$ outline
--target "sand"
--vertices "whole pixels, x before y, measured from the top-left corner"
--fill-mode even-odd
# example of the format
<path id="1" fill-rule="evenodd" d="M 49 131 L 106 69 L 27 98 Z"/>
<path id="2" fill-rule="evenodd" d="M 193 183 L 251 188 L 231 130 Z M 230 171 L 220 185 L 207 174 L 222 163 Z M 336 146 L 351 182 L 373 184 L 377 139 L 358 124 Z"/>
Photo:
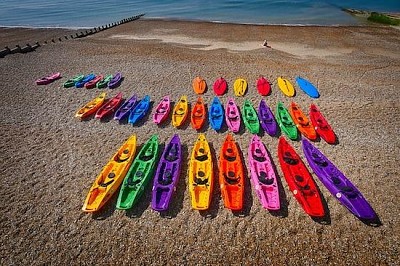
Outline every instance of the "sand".
<path id="1" fill-rule="evenodd" d="M 238 25 L 141 19 L 83 38 L 42 45 L 33 53 L 8 55 L 0 60 L 1 103 L 0 124 L 0 169 L 1 265 L 78 264 L 119 265 L 123 264 L 208 265 L 234 264 L 263 265 L 270 263 L 277 265 L 399 265 L 399 192 L 397 188 L 399 173 L 399 136 L 400 31 L 390 27 L 302 27 Z M 306 112 L 312 101 L 318 105 L 336 132 L 339 142 L 332 146 L 322 140 L 315 143 L 361 191 L 379 215 L 382 224 L 376 227 L 364 224 L 344 207 L 316 180 L 327 206 L 327 216 L 321 221 L 315 221 L 305 214 L 288 189 L 278 162 L 277 147 L 278 138 L 260 134 L 274 161 L 280 181 L 282 209 L 273 214 L 262 208 L 248 180 L 246 184 L 245 210 L 238 214 L 224 209 L 218 185 L 214 191 L 211 210 L 201 213 L 191 209 L 186 176 L 189 155 L 198 133 L 187 124 L 181 129 L 174 129 L 170 123 L 160 128 L 153 124 L 149 115 L 139 127 L 111 120 L 101 121 L 93 119 L 81 122 L 74 118 L 75 111 L 99 94 L 100 90 L 64 89 L 61 84 L 68 78 L 80 73 L 95 73 L 111 74 L 121 70 L 125 78 L 119 88 L 106 91 L 110 97 L 121 91 L 126 98 L 133 93 L 151 96 L 153 107 L 168 93 L 175 102 L 184 93 L 192 103 L 197 97 L 190 86 L 193 78 L 201 74 L 210 86 L 218 77 L 224 76 L 229 86 L 228 92 L 220 98 L 224 103 L 233 95 L 232 86 L 235 79 L 241 77 L 249 81 L 248 94 L 235 100 L 240 105 L 248 98 L 257 106 L 262 97 L 255 90 L 255 80 L 262 74 L 272 82 L 272 94 L 264 98 L 273 109 L 280 100 L 287 106 L 294 99 Z M 115 196 L 103 210 L 93 215 L 80 212 L 83 202 L 94 179 L 117 149 L 132 134 L 137 134 L 139 147 L 153 134 L 159 134 L 162 144 L 175 133 L 180 134 L 184 147 L 184 163 L 178 189 L 170 211 L 161 215 L 150 208 L 151 188 L 146 189 L 143 199 L 130 212 L 115 210 Z M 66 35 L 64 29 L 36 30 L 0 29 L 0 47 L 48 40 Z M 298 89 L 295 98 L 284 97 L 277 87 L 276 77 L 283 75 L 293 82 L 296 75 L 302 75 L 319 87 L 321 98 L 313 100 Z M 220 147 L 228 130 L 217 133 L 208 126 L 204 130 L 217 160 Z M 59 70 L 64 78 L 46 86 L 36 86 L 33 80 Z M 235 138 L 246 158 L 251 134 L 243 129 Z M 209 104 L 214 96 L 210 88 L 203 97 Z M 304 160 L 299 141 L 290 141 Z M 268 40 L 269 48 L 261 46 L 264 40 Z"/>

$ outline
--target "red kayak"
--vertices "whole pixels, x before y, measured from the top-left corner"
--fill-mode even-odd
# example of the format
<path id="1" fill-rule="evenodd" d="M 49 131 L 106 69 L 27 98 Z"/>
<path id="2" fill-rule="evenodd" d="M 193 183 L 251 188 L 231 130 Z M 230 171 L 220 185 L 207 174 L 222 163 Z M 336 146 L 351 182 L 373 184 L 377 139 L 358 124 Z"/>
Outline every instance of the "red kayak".
<path id="1" fill-rule="evenodd" d="M 332 128 L 315 104 L 311 104 L 310 107 L 310 119 L 316 131 L 321 137 L 323 139 L 328 143 L 331 144 L 335 144 L 337 140 L 334 132 Z"/>
<path id="2" fill-rule="evenodd" d="M 307 214 L 314 217 L 324 217 L 325 213 L 320 194 L 314 181 L 306 166 L 290 144 L 281 136 L 279 140 L 278 149 L 278 156 L 282 171 L 290 190 Z"/>
<path id="3" fill-rule="evenodd" d="M 260 95 L 265 96 L 266 96 L 270 93 L 271 89 L 271 87 L 269 81 L 264 77 L 262 76 L 261 75 L 257 81 L 257 89 Z"/>
<path id="4" fill-rule="evenodd" d="M 99 75 L 97 76 L 92 80 L 84 84 L 84 86 L 87 90 L 88 89 L 94 88 L 99 81 L 103 80 L 104 76 L 103 75 Z"/>
<path id="5" fill-rule="evenodd" d="M 220 96 L 222 95 L 226 92 L 227 88 L 227 83 L 226 81 L 222 76 L 215 81 L 213 85 L 213 89 L 216 95 Z"/>
<path id="6" fill-rule="evenodd" d="M 116 110 L 118 109 L 118 107 L 122 101 L 122 93 L 120 92 L 115 96 L 107 101 L 96 113 L 95 118 L 101 119 L 111 114 Z"/>

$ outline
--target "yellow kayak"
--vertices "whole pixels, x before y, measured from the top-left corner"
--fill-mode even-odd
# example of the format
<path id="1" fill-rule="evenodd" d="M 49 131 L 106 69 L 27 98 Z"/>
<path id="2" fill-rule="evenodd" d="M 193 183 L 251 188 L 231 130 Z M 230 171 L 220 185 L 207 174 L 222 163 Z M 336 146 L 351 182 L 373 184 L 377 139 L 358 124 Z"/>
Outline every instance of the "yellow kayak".
<path id="1" fill-rule="evenodd" d="M 211 200 L 212 193 L 213 187 L 213 166 L 212 157 L 209 145 L 206 139 L 204 134 L 200 134 L 197 140 L 194 145 L 191 155 L 189 165 L 188 181 L 189 183 L 189 190 L 191 198 L 191 204 L 193 209 L 200 210 L 208 210 Z"/>
<path id="2" fill-rule="evenodd" d="M 132 135 L 119 149 L 106 165 L 98 176 L 90 189 L 83 206 L 82 209 L 85 212 L 94 212 L 99 210 L 111 197 L 118 189 L 123 181 L 125 176 L 129 169 L 135 156 L 136 148 L 136 135 Z"/>
<path id="3" fill-rule="evenodd" d="M 189 109 L 188 104 L 188 100 L 186 95 L 183 95 L 176 104 L 173 110 L 172 119 L 172 123 L 174 127 L 178 127 L 182 125 L 186 119 L 188 115 Z"/>
<path id="4" fill-rule="evenodd" d="M 292 97 L 295 95 L 295 90 L 291 82 L 288 80 L 282 77 L 278 77 L 277 82 L 278 80 L 278 86 L 283 93 L 287 96 Z"/>
<path id="5" fill-rule="evenodd" d="M 97 97 L 86 104 L 82 108 L 78 110 L 75 116 L 81 119 L 83 119 L 97 112 L 97 110 L 101 107 L 104 102 L 106 97 L 106 93 L 104 92 Z"/>
<path id="6" fill-rule="evenodd" d="M 246 93 L 248 85 L 246 80 L 241 78 L 239 78 L 235 80 L 234 85 L 234 92 L 235 96 L 242 96 Z"/>

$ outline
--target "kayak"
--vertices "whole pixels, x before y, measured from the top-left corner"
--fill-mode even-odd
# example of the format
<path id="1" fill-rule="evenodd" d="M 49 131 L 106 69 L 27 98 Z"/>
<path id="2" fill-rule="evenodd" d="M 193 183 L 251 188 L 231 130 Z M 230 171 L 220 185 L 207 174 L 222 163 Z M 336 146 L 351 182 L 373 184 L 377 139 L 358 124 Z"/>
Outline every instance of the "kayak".
<path id="1" fill-rule="evenodd" d="M 355 186 L 324 154 L 307 140 L 303 138 L 302 141 L 303 152 L 310 166 L 316 175 L 333 196 L 353 214 L 361 220 L 373 220 L 377 219 L 377 215 L 371 206 L 361 193 Z"/>
<path id="2" fill-rule="evenodd" d="M 64 88 L 69 88 L 75 86 L 76 83 L 82 80 L 86 76 L 82 75 L 78 75 L 72 78 L 67 80 L 63 85 Z"/>
<path id="3" fill-rule="evenodd" d="M 117 191 L 121 184 L 134 158 L 136 150 L 136 135 L 132 135 L 118 150 L 108 163 L 104 166 L 102 170 L 91 187 L 84 202 L 82 209 L 85 212 L 95 212 L 102 208 L 116 191 Z"/>
<path id="4" fill-rule="evenodd" d="M 320 111 L 315 104 L 311 104 L 310 107 L 310 119 L 318 135 L 328 143 L 331 144 L 335 144 L 337 140 L 337 138 L 332 128 Z"/>
<path id="5" fill-rule="evenodd" d="M 289 109 L 290 114 L 294 122 L 298 129 L 304 136 L 313 141 L 317 139 L 317 134 L 314 128 L 314 127 L 307 117 L 302 111 L 297 103 L 293 102 L 292 102 Z"/>
<path id="6" fill-rule="evenodd" d="M 226 92 L 227 88 L 227 82 L 222 76 L 215 81 L 213 85 L 213 89 L 216 95 L 219 96 L 223 95 Z"/>
<path id="7" fill-rule="evenodd" d="M 61 73 L 59 72 L 55 73 L 53 73 L 47 76 L 40 78 L 35 81 L 37 85 L 46 85 L 60 78 L 61 78 Z"/>
<path id="8" fill-rule="evenodd" d="M 305 213 L 313 217 L 325 217 L 325 211 L 323 205 L 321 196 L 317 186 L 310 173 L 298 154 L 295 151 L 291 145 L 287 142 L 283 136 L 281 136 L 278 145 L 278 156 L 281 168 L 285 179 L 291 192 L 303 209 Z"/>
<path id="9" fill-rule="evenodd" d="M 81 119 L 83 119 L 95 113 L 101 107 L 105 100 L 106 94 L 107 93 L 103 92 L 97 97 L 86 104 L 80 109 L 79 109 L 75 115 L 75 117 L 77 117 Z"/>
<path id="10" fill-rule="evenodd" d="M 221 102 L 218 97 L 214 97 L 214 98 L 209 109 L 208 118 L 209 116 L 209 122 L 211 126 L 214 130 L 219 131 L 222 127 L 224 120 L 224 110 Z"/>
<path id="11" fill-rule="evenodd" d="M 204 101 L 202 97 L 198 97 L 197 101 L 194 103 L 193 108 L 191 112 L 191 124 L 194 129 L 199 130 L 201 129 L 205 122 L 207 118 L 206 109 Z"/>
<path id="12" fill-rule="evenodd" d="M 281 129 L 289 138 L 293 140 L 297 140 L 298 136 L 298 133 L 297 128 L 292 119 L 288 111 L 284 106 L 282 102 L 278 102 L 277 107 L 277 121 Z"/>
<path id="13" fill-rule="evenodd" d="M 287 96 L 292 97 L 295 95 L 295 90 L 292 84 L 289 80 L 282 77 L 278 77 L 278 86 L 283 93 L 283 94 Z"/>
<path id="14" fill-rule="evenodd" d="M 232 135 L 228 134 L 227 135 L 224 142 L 221 148 L 219 160 L 219 181 L 221 190 L 221 194 L 224 202 L 224 206 L 229 209 L 234 210 L 242 210 L 243 206 L 244 194 L 245 185 L 244 187 L 244 176 L 243 163 L 239 151 L 239 149 Z"/>
<path id="15" fill-rule="evenodd" d="M 84 86 L 87 90 L 88 89 L 94 88 L 99 81 L 103 80 L 104 76 L 103 75 L 99 75 L 97 76 L 92 80 L 84 84 Z"/>
<path id="16" fill-rule="evenodd" d="M 165 96 L 159 103 L 157 106 L 153 115 L 153 122 L 158 125 L 165 121 L 167 119 L 171 109 L 171 103 L 170 98 L 169 96 Z"/>
<path id="17" fill-rule="evenodd" d="M 204 134 L 200 134 L 194 145 L 191 155 L 189 163 L 188 178 L 188 185 L 189 191 L 191 198 L 191 204 L 193 209 L 200 210 L 206 210 L 209 208 L 212 196 L 213 186 L 214 182 L 213 178 L 213 165 L 211 151 L 208 143 L 206 139 Z"/>
<path id="18" fill-rule="evenodd" d="M 259 133 L 260 125 L 257 115 L 257 113 L 256 111 L 249 100 L 247 99 L 246 99 L 242 108 L 243 118 L 244 123 L 248 130 L 253 134 L 257 134 Z"/>
<path id="19" fill-rule="evenodd" d="M 119 86 L 122 80 L 122 76 L 121 72 L 116 72 L 113 77 L 112 77 L 108 83 L 108 87 L 111 89 L 115 88 Z"/>
<path id="20" fill-rule="evenodd" d="M 234 85 L 234 92 L 235 96 L 244 96 L 245 92 L 246 93 L 248 85 L 246 80 L 242 79 L 243 78 L 239 78 L 235 80 Z"/>
<path id="21" fill-rule="evenodd" d="M 229 98 L 225 109 L 225 120 L 229 129 L 233 132 L 236 133 L 238 133 L 240 129 L 241 122 L 241 118 L 239 109 L 235 102 L 233 98 Z"/>
<path id="22" fill-rule="evenodd" d="M 116 208 L 119 209 L 130 209 L 138 202 L 150 180 L 153 176 L 157 161 L 158 157 L 159 148 L 158 137 L 157 135 L 152 135 L 149 140 L 145 143 L 139 152 L 129 169 L 123 181 L 119 194 L 117 201 Z"/>
<path id="23" fill-rule="evenodd" d="M 113 75 L 111 74 L 108 75 L 103 78 L 105 79 L 100 80 L 96 85 L 97 88 L 106 88 L 108 85 L 110 81 L 113 77 Z"/>
<path id="24" fill-rule="evenodd" d="M 260 123 L 261 126 L 264 130 L 266 132 L 271 136 L 275 136 L 277 134 L 278 130 L 278 126 L 276 122 L 275 118 L 271 110 L 267 104 L 266 103 L 264 99 L 263 98 L 260 102 L 258 110 L 258 116 Z"/>
<path id="25" fill-rule="evenodd" d="M 175 128 L 179 127 L 183 124 L 187 117 L 189 112 L 188 100 L 186 95 L 183 95 L 179 100 L 175 106 L 173 110 L 172 117 L 172 123 Z"/>
<path id="26" fill-rule="evenodd" d="M 107 101 L 105 104 L 100 107 L 96 113 L 95 118 L 101 119 L 113 113 L 118 107 L 122 101 L 122 93 L 120 92 L 115 96 Z"/>
<path id="27" fill-rule="evenodd" d="M 261 140 L 257 135 L 253 135 L 250 144 L 248 151 L 248 159 L 250 166 L 251 182 L 262 206 L 269 210 L 280 210 L 280 202 L 279 189 L 278 185 L 277 178 L 271 159 L 266 148 Z"/>
<path id="28" fill-rule="evenodd" d="M 319 93 L 316 87 L 309 81 L 301 77 L 296 77 L 296 81 L 299 87 L 308 95 L 313 98 L 317 98 L 319 97 Z"/>
<path id="29" fill-rule="evenodd" d="M 271 91 L 271 86 L 269 82 L 265 77 L 261 76 L 260 76 L 256 83 L 257 89 L 260 95 L 265 96 L 267 96 Z"/>
<path id="30" fill-rule="evenodd" d="M 150 96 L 148 95 L 146 95 L 143 99 L 139 101 L 139 102 L 136 106 L 131 109 L 128 119 L 129 120 L 127 121 L 133 125 L 134 124 L 143 118 L 147 113 L 150 107 Z"/>
<path id="31" fill-rule="evenodd" d="M 137 101 L 137 96 L 135 95 L 133 95 L 121 105 L 121 107 L 116 111 L 114 116 L 114 120 L 118 120 L 120 121 L 129 115 L 129 114 L 131 110 L 135 105 Z"/>
<path id="32" fill-rule="evenodd" d="M 182 151 L 181 142 L 179 137 L 176 133 L 165 147 L 158 165 L 154 179 L 152 191 L 152 197 L 151 206 L 153 210 L 160 211 L 164 211 L 168 210 L 173 194 L 175 193 L 181 171 L 182 155 Z"/>
<path id="33" fill-rule="evenodd" d="M 194 90 L 196 94 L 202 94 L 206 91 L 207 85 L 205 80 L 201 77 L 197 77 L 193 80 L 192 85 Z"/>
<path id="34" fill-rule="evenodd" d="M 96 77 L 95 74 L 91 73 L 91 74 L 86 75 L 83 79 L 75 83 L 75 87 L 77 88 L 81 88 L 85 86 L 83 85 L 90 81 L 94 79 Z"/>

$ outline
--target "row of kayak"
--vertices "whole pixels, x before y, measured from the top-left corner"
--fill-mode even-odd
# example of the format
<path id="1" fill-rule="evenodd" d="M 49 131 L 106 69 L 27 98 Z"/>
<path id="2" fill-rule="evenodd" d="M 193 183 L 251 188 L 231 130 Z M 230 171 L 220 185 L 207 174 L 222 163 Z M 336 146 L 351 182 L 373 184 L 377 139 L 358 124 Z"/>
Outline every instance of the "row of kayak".
<path id="1" fill-rule="evenodd" d="M 295 140 L 299 138 L 299 132 L 309 139 L 313 141 L 317 139 L 318 135 L 330 144 L 336 143 L 336 136 L 332 128 L 315 104 L 311 104 L 309 113 L 310 119 L 304 114 L 299 105 L 292 101 L 288 110 L 282 102 L 278 102 L 276 110 L 276 119 L 270 108 L 263 98 L 260 102 L 257 111 L 253 106 L 250 100 L 246 99 L 240 111 L 233 98 L 229 98 L 224 108 L 218 96 L 214 98 L 208 110 L 205 102 L 201 96 L 192 105 L 192 109 L 190 110 L 188 99 L 186 95 L 182 95 L 173 108 L 170 96 L 166 96 L 158 103 L 153 114 L 153 123 L 160 124 L 168 119 L 172 109 L 172 123 L 174 127 L 181 127 L 189 117 L 193 128 L 199 130 L 203 128 L 207 119 L 214 130 L 219 131 L 225 122 L 232 132 L 237 133 L 240 131 L 242 121 L 246 128 L 253 134 L 258 134 L 261 128 L 271 136 L 276 136 L 278 132 L 278 126 L 290 139 Z M 139 99 L 136 95 L 133 95 L 122 104 L 122 93 L 119 93 L 115 96 L 107 101 L 105 99 L 106 93 L 101 93 L 98 97 L 88 103 L 76 112 L 76 117 L 83 119 L 93 114 L 99 119 L 113 115 L 115 120 L 122 120 L 128 117 L 128 122 L 134 124 L 141 120 L 150 110 L 150 96 L 146 95 L 143 99 Z"/>
<path id="2" fill-rule="evenodd" d="M 295 79 L 300 89 L 304 92 L 309 96 L 313 98 L 318 98 L 320 94 L 318 90 L 311 82 L 304 78 L 299 76 L 295 78 Z M 292 97 L 296 95 L 296 91 L 292 83 L 287 79 L 283 77 L 277 77 L 277 83 L 279 88 L 285 96 Z M 269 95 L 271 91 L 271 83 L 264 76 L 260 76 L 256 82 L 256 86 L 257 90 L 260 95 L 265 96 Z M 242 78 L 237 78 L 233 84 L 233 88 L 235 96 L 244 96 L 248 89 L 248 82 Z M 223 77 L 219 77 L 213 84 L 213 89 L 214 93 L 218 96 L 225 94 L 228 88 L 228 83 Z M 207 84 L 204 78 L 198 76 L 193 80 L 192 85 L 193 89 L 196 94 L 202 94 L 206 92 L 207 88 Z"/>
<path id="3" fill-rule="evenodd" d="M 104 206 L 114 193 L 119 193 L 116 208 L 125 210 L 134 207 L 138 202 L 149 183 L 153 180 L 151 207 L 157 211 L 164 211 L 168 210 L 177 187 L 178 181 L 182 175 L 181 168 L 183 163 L 182 146 L 179 136 L 175 134 L 165 146 L 162 153 L 159 149 L 160 144 L 157 135 L 152 135 L 136 155 L 136 136 L 132 135 L 118 150 L 95 180 L 85 200 L 82 210 L 86 212 L 96 212 Z M 214 173 L 214 157 L 204 134 L 200 134 L 195 142 L 190 155 L 187 179 L 192 208 L 198 210 L 207 210 L 210 206 L 213 193 L 213 188 L 217 178 L 221 190 L 221 194 L 225 207 L 235 211 L 243 210 L 245 187 L 245 179 L 247 175 L 239 146 L 231 134 L 227 134 L 220 150 L 218 165 L 218 173 Z M 345 176 L 323 153 L 303 137 L 302 142 L 303 151 L 309 165 L 321 182 L 335 198 L 357 217 L 363 220 L 373 220 L 377 218 L 376 213 L 358 189 Z M 303 161 L 283 136 L 279 138 L 278 151 L 278 157 L 283 174 L 290 190 L 305 212 L 312 217 L 325 217 L 325 212 L 322 197 L 316 184 Z M 270 154 L 261 140 L 257 135 L 253 135 L 248 150 L 248 162 L 250 170 L 250 181 L 260 202 L 264 208 L 275 211 L 281 208 L 277 176 Z"/>

